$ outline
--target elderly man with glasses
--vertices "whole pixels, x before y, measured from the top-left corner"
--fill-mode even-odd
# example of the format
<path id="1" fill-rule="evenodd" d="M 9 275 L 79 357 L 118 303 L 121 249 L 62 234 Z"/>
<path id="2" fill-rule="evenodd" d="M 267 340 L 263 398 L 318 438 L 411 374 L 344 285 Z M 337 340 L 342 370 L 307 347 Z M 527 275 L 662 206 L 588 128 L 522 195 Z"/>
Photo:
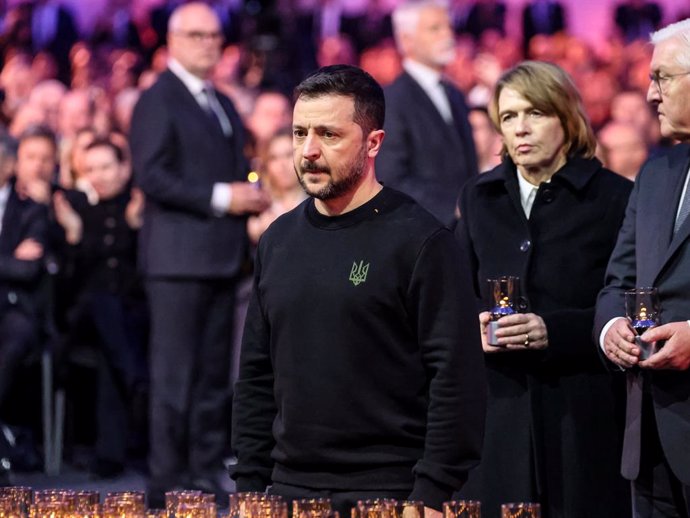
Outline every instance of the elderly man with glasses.
<path id="1" fill-rule="evenodd" d="M 608 266 L 605 289 L 599 295 L 595 328 L 603 352 L 612 364 L 629 372 L 626 420 L 621 473 L 632 482 L 635 517 L 687 517 L 690 513 L 690 358 L 690 220 L 690 193 L 688 189 L 690 156 L 690 19 L 667 26 L 650 37 L 654 46 L 647 100 L 657 108 L 662 135 L 680 142 L 666 153 L 653 157 L 644 164 L 637 178 L 613 255 Z M 660 324 L 638 337 L 625 316 L 624 292 L 636 287 L 652 287 L 657 289 L 660 307 Z M 642 354 L 646 344 L 652 344 L 652 355 Z"/>

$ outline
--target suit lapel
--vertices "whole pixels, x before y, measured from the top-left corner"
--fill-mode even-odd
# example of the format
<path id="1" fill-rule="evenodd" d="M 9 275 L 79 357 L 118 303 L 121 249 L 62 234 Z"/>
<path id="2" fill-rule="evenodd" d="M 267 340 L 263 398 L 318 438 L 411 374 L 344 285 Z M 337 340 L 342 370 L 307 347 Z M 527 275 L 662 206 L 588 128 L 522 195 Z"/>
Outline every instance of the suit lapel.
<path id="1" fill-rule="evenodd" d="M 16 231 L 20 225 L 18 210 L 18 204 L 19 200 L 16 197 L 16 193 L 12 187 L 9 195 L 3 216 L 2 225 L 2 229 L 0 232 L 0 251 L 9 252 L 13 251 L 15 244 L 14 242 Z"/>
<path id="2" fill-rule="evenodd" d="M 184 110 L 191 118 L 196 120 L 203 125 L 211 136 L 216 137 L 225 138 L 219 123 L 212 120 L 182 81 L 169 70 L 167 70 L 168 79 L 174 86 L 177 91 L 180 102 L 179 110 Z"/>
<path id="3" fill-rule="evenodd" d="M 688 148 L 684 146 L 685 152 L 671 155 L 668 160 L 666 170 L 659 170 L 655 177 L 658 196 L 650 197 L 649 201 L 658 204 L 646 213 L 650 220 L 649 230 L 655 238 L 655 247 L 650 250 L 655 251 L 659 262 L 654 275 L 656 281 L 663 269 L 678 249 L 690 236 L 690 218 L 686 219 L 674 237 L 673 228 L 689 164 Z M 664 192 L 673 192 L 672 203 L 662 201 Z"/>
<path id="4" fill-rule="evenodd" d="M 423 89 L 406 71 L 403 75 L 409 84 L 409 89 L 412 98 L 410 100 L 411 105 L 416 105 L 421 108 L 417 111 L 428 114 L 434 119 L 433 123 L 444 129 L 444 135 L 455 145 L 457 142 L 458 138 L 454 127 L 445 121 L 436 106 Z M 450 99 L 449 100 L 453 113 L 453 117 L 456 117 Z"/>

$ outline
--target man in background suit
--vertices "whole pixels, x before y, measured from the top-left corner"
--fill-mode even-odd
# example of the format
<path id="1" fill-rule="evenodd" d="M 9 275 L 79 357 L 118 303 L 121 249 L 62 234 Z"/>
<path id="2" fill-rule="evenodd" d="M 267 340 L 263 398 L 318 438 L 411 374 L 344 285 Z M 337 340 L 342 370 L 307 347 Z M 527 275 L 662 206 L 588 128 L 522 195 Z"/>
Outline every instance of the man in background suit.
<path id="1" fill-rule="evenodd" d="M 608 267 L 605 289 L 600 293 L 594 327 L 606 358 L 628 372 L 628 388 L 626 422 L 621 473 L 632 482 L 635 517 L 673 516 L 686 518 L 690 512 L 690 358 L 690 220 L 690 194 L 688 187 L 690 160 L 690 66 L 680 64 L 690 61 L 690 18 L 652 34 L 654 49 L 651 64 L 652 79 L 646 97 L 658 110 L 662 136 L 680 141 L 678 145 L 646 162 L 637 178 L 620 234 Z M 660 325 L 642 335 L 641 339 L 648 342 L 656 341 L 660 348 L 647 359 L 642 359 L 640 348 L 635 341 L 635 333 L 625 315 L 623 292 L 633 287 L 657 287 L 660 301 Z"/>
<path id="2" fill-rule="evenodd" d="M 216 493 L 219 499 L 228 498 L 217 477 L 226 445 L 226 422 L 229 411 L 229 379 L 235 282 L 246 254 L 246 214 L 265 210 L 270 203 L 266 193 L 245 181 L 248 168 L 243 152 L 243 126 L 230 100 L 213 89 L 208 77 L 221 55 L 222 32 L 218 17 L 208 5 L 196 1 L 178 7 L 170 17 L 168 31 L 169 67 L 149 90 L 143 93 L 133 113 L 130 138 L 135 178 L 146 196 L 146 207 L 140 237 L 139 257 L 149 297 L 151 325 L 150 349 L 151 393 L 149 506 L 160 506 L 165 491 L 182 485 Z"/>
<path id="3" fill-rule="evenodd" d="M 445 2 L 437 0 L 425 0 L 420 2 L 405 1 L 393 12 L 393 27 L 398 48 L 403 57 L 404 72 L 385 91 L 387 113 L 384 127 L 386 138 L 377 161 L 380 180 L 386 185 L 407 193 L 445 224 L 450 224 L 454 221 L 458 193 L 465 180 L 477 173 L 477 164 L 471 129 L 467 119 L 467 108 L 461 92 L 447 81 L 443 81 L 442 70 L 454 57 L 454 39 Z"/>
<path id="4" fill-rule="evenodd" d="M 16 188 L 16 181 L 11 178 L 15 161 L 15 144 L 3 136 L 0 140 L 0 407 L 3 402 L 13 380 L 15 371 L 27 355 L 38 343 L 41 311 L 37 291 L 43 272 L 43 260 L 47 219 L 46 207 L 20 195 Z"/>

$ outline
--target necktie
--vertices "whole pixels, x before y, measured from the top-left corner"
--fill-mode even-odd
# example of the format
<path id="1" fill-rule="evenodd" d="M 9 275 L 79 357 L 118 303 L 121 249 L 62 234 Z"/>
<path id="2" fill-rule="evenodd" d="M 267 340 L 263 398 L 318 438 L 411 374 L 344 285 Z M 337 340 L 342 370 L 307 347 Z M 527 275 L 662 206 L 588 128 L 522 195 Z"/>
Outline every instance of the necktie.
<path id="1" fill-rule="evenodd" d="M 228 118 L 219 103 L 212 88 L 207 86 L 203 90 L 206 101 L 206 111 L 208 116 L 213 120 L 215 124 L 219 126 L 225 136 L 230 136 L 232 133 L 232 128 Z"/>
<path id="2" fill-rule="evenodd" d="M 686 191 L 680 203 L 680 208 L 674 225 L 674 229 L 673 233 L 675 235 L 687 217 L 690 213 L 690 192 Z"/>

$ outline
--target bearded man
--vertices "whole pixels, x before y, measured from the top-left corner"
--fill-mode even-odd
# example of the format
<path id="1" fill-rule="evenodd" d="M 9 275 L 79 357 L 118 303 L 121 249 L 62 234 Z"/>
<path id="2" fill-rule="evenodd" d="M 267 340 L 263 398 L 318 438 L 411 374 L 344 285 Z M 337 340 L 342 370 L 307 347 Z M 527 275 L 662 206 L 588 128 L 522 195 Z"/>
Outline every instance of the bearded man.
<path id="1" fill-rule="evenodd" d="M 441 503 L 466 481 L 468 470 L 479 462 L 486 400 L 483 365 L 470 278 L 449 230 L 408 196 L 381 185 L 376 178 L 374 162 L 384 139 L 384 98 L 382 89 L 369 75 L 356 67 L 337 65 L 320 69 L 297 86 L 293 123 L 294 164 L 299 180 L 311 198 L 273 223 L 260 240 L 255 266 L 255 282 L 246 322 L 233 410 L 233 444 L 239 457 L 232 474 L 239 491 L 269 491 L 290 499 L 328 497 L 343 517 L 359 499 L 387 498 L 422 500 L 428 517 L 440 518 Z"/>

